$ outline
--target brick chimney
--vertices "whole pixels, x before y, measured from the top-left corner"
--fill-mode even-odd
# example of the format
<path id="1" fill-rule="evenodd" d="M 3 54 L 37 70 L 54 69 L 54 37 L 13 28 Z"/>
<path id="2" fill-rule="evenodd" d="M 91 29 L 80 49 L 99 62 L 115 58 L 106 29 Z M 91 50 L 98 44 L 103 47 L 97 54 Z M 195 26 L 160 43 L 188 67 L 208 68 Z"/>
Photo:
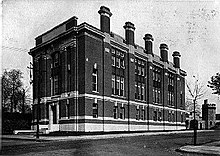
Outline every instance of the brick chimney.
<path id="1" fill-rule="evenodd" d="M 134 24 L 130 22 L 126 22 L 124 26 L 125 32 L 125 36 L 126 44 L 134 45 L 135 44 L 134 41 L 134 33 L 135 29 Z"/>
<path id="2" fill-rule="evenodd" d="M 145 41 L 145 49 L 147 54 L 153 54 L 153 40 L 154 40 L 151 34 L 145 34 L 144 38 L 143 38 Z"/>
<path id="3" fill-rule="evenodd" d="M 110 17 L 112 16 L 112 12 L 111 14 L 110 9 L 104 6 L 101 6 L 99 11 L 98 12 L 100 15 L 100 27 L 101 31 L 108 33 L 110 33 Z"/>
<path id="4" fill-rule="evenodd" d="M 160 52 L 161 58 L 163 62 L 168 62 L 168 48 L 167 44 L 162 43 L 161 45 L 160 43 Z"/>
<path id="5" fill-rule="evenodd" d="M 175 69 L 176 68 L 180 68 L 180 58 L 181 56 L 179 52 L 178 51 L 174 51 L 172 55 L 173 57 L 173 61 Z"/>

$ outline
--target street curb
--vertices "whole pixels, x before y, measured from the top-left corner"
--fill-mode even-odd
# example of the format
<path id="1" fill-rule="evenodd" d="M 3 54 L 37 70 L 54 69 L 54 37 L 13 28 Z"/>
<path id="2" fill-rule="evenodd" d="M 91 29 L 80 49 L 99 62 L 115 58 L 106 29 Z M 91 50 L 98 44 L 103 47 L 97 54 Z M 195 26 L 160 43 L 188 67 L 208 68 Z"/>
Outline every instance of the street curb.
<path id="1" fill-rule="evenodd" d="M 42 139 L 36 140 L 36 138 L 13 138 L 3 137 L 0 139 L 5 140 L 17 140 L 30 141 L 42 142 L 46 142 L 51 141 L 53 140 L 48 140 Z"/>
<path id="2" fill-rule="evenodd" d="M 175 151 L 183 153 L 189 153 L 197 155 L 205 155 L 216 156 L 220 156 L 220 152 L 219 150 L 217 151 L 212 150 L 212 151 L 209 150 L 208 152 L 207 148 L 210 147 L 208 148 L 212 147 L 212 148 L 215 146 L 204 146 L 206 145 L 200 146 L 192 146 L 186 145 L 188 146 L 184 146 L 177 149 Z M 189 147 L 193 147 L 195 149 L 191 150 L 193 149 L 185 149 Z M 199 149 L 201 148 L 204 150 Z"/>

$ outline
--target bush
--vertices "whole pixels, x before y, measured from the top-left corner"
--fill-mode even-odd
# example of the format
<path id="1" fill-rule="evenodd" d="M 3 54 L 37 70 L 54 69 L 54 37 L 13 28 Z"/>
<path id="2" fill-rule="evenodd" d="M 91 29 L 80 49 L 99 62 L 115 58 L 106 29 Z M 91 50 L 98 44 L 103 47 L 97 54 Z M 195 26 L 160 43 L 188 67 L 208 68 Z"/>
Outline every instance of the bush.
<path id="1" fill-rule="evenodd" d="M 14 130 L 26 130 L 31 129 L 31 127 L 32 115 L 30 114 L 11 113 L 6 112 L 6 114 L 4 111 L 2 118 L 3 116 L 2 125 L 2 133 L 5 134 L 12 134 Z"/>

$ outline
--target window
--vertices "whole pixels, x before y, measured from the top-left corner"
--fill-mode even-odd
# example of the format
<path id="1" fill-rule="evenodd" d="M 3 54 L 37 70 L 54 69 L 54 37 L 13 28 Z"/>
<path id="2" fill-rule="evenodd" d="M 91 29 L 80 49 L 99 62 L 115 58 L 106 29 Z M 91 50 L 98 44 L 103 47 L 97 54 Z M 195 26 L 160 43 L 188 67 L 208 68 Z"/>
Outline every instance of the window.
<path id="1" fill-rule="evenodd" d="M 180 96 L 180 107 L 183 107 L 183 93 L 181 91 Z"/>
<path id="2" fill-rule="evenodd" d="M 182 124 L 184 120 L 183 113 L 181 113 L 181 122 Z"/>
<path id="3" fill-rule="evenodd" d="M 124 53 L 119 50 L 112 48 L 112 94 L 115 95 L 120 96 L 124 96 L 125 92 L 125 75 L 124 77 L 125 70 Z"/>
<path id="4" fill-rule="evenodd" d="M 54 95 L 57 95 L 59 92 L 59 80 L 58 82 L 59 78 L 58 80 L 58 75 L 55 75 L 54 78 L 53 83 L 54 81 L 54 88 L 53 86 L 54 90 Z"/>
<path id="5" fill-rule="evenodd" d="M 153 102 L 156 103 L 161 103 L 161 78 L 162 80 L 161 75 L 161 69 L 158 67 L 154 66 L 153 69 Z"/>
<path id="6" fill-rule="evenodd" d="M 66 107 L 66 117 L 69 118 L 70 118 L 70 109 L 69 100 L 67 98 Z"/>
<path id="7" fill-rule="evenodd" d="M 58 67 L 59 65 L 59 53 L 57 51 L 54 55 L 53 62 L 53 67 Z"/>
<path id="8" fill-rule="evenodd" d="M 115 94 L 115 75 L 112 75 L 112 94 Z"/>
<path id="9" fill-rule="evenodd" d="M 142 85 L 141 98 L 141 100 L 145 100 L 145 87 L 142 83 Z"/>
<path id="10" fill-rule="evenodd" d="M 119 68 L 120 68 L 120 59 L 118 58 L 116 58 L 116 67 Z"/>
<path id="11" fill-rule="evenodd" d="M 115 49 L 112 49 L 112 54 L 115 54 Z"/>
<path id="12" fill-rule="evenodd" d="M 115 56 L 112 56 L 112 66 L 115 66 Z"/>
<path id="13" fill-rule="evenodd" d="M 141 99 L 141 83 L 138 83 L 138 99 Z"/>
<path id="14" fill-rule="evenodd" d="M 125 78 L 121 77 L 120 88 L 120 96 L 124 96 L 124 79 Z"/>
<path id="15" fill-rule="evenodd" d="M 119 118 L 118 117 L 118 106 L 114 106 L 113 113 L 114 120 L 115 119 Z"/>
<path id="16" fill-rule="evenodd" d="M 146 100 L 146 98 L 145 93 L 146 95 L 145 88 L 146 81 L 145 72 L 145 61 L 142 60 L 138 58 L 135 58 L 135 82 L 136 80 L 135 85 L 135 99 L 140 100 Z"/>
<path id="17" fill-rule="evenodd" d="M 155 121 L 157 121 L 157 110 L 154 110 L 154 114 L 153 119 Z"/>
<path id="18" fill-rule="evenodd" d="M 168 122 L 171 122 L 171 112 L 169 112 L 168 115 Z"/>
<path id="19" fill-rule="evenodd" d="M 158 121 L 162 121 L 162 112 L 160 111 L 158 111 Z"/>
<path id="20" fill-rule="evenodd" d="M 93 68 L 92 79 L 92 90 L 97 92 L 98 91 L 97 88 L 97 77 L 98 79 L 97 75 L 98 71 L 97 68 L 97 64 L 95 63 Z"/>
<path id="21" fill-rule="evenodd" d="M 138 106 L 136 109 L 136 120 L 139 120 L 140 118 L 140 110 Z"/>
<path id="22" fill-rule="evenodd" d="M 120 119 L 125 119 L 125 109 L 122 105 L 120 112 Z"/>
<path id="23" fill-rule="evenodd" d="M 120 90 L 120 84 L 119 86 L 120 82 L 120 77 L 118 76 L 116 76 L 116 95 L 120 95 L 119 88 Z"/>
<path id="24" fill-rule="evenodd" d="M 142 120 L 146 120 L 146 112 L 144 106 L 142 109 L 141 118 Z"/>
<path id="25" fill-rule="evenodd" d="M 161 101 L 161 92 L 159 88 L 153 88 L 153 101 L 156 103 L 160 103 Z"/>
<path id="26" fill-rule="evenodd" d="M 120 59 L 121 63 L 120 61 L 121 68 L 125 69 L 123 68 L 125 68 L 124 59 Z"/>
<path id="27" fill-rule="evenodd" d="M 168 73 L 168 105 L 173 106 L 174 106 L 174 74 L 170 73 Z"/>
<path id="28" fill-rule="evenodd" d="M 98 104 L 97 103 L 93 103 L 93 118 L 98 118 Z"/>
<path id="29" fill-rule="evenodd" d="M 172 122 L 175 122 L 175 115 L 173 111 L 172 114 Z"/>

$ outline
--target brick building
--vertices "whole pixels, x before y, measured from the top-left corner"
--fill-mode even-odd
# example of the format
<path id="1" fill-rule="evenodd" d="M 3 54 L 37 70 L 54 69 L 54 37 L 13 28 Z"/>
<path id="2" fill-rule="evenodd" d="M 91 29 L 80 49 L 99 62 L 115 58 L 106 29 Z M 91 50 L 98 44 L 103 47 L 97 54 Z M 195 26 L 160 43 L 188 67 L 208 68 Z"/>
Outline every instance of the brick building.
<path id="1" fill-rule="evenodd" d="M 185 128 L 185 80 L 186 72 L 180 69 L 180 53 L 176 51 L 173 54 L 173 63 L 168 61 L 168 46 L 164 43 L 159 46 L 161 56 L 155 55 L 153 51 L 153 37 L 149 34 L 144 35 L 145 48 L 135 44 L 135 25 L 129 21 L 124 24 L 125 34 L 124 38 L 110 31 L 110 19 L 112 15 L 109 8 L 102 6 L 98 12 L 100 15 L 100 29 L 94 27 L 86 23 L 77 24 L 77 17 L 73 17 L 36 38 L 36 46 L 28 52 L 33 58 L 33 71 L 34 75 L 33 82 L 33 93 L 34 103 L 33 108 L 34 122 L 36 124 L 37 112 L 39 112 L 40 127 L 52 131 L 80 131 L 84 132 L 93 131 L 136 131 L 159 130 L 173 130 Z M 38 97 L 40 100 L 38 104 Z"/>

